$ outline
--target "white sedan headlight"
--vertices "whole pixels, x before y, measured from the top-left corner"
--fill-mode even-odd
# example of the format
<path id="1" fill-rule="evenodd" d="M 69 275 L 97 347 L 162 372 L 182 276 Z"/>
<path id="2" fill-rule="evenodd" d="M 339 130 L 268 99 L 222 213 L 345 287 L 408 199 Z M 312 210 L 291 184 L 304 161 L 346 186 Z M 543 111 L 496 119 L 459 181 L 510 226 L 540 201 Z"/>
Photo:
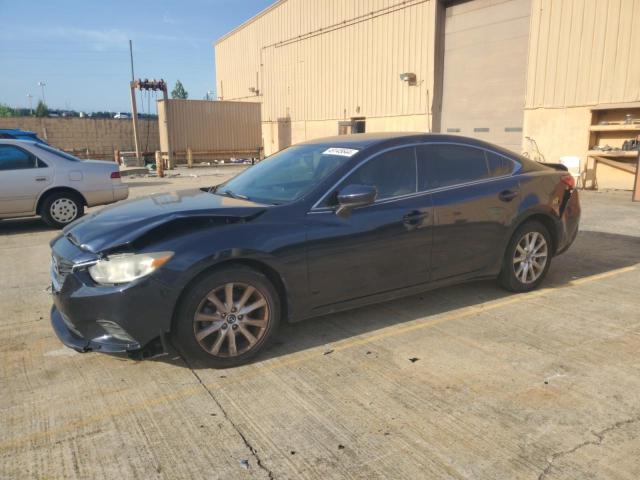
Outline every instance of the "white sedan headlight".
<path id="1" fill-rule="evenodd" d="M 100 284 L 117 284 L 130 282 L 134 280 L 148 275 L 170 260 L 174 252 L 158 252 L 156 253 L 134 254 L 120 254 L 109 256 L 108 258 L 100 260 L 95 264 L 89 267 L 88 271 L 93 280 Z"/>

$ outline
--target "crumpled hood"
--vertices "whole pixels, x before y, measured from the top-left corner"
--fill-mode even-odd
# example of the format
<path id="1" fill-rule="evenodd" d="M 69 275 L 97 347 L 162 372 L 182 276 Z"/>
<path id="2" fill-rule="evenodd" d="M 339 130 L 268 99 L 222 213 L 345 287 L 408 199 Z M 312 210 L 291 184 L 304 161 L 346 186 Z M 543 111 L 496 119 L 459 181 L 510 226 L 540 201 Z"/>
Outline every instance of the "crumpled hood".
<path id="1" fill-rule="evenodd" d="M 84 217 L 66 227 L 62 233 L 73 243 L 90 252 L 97 253 L 131 243 L 146 233 L 167 223 L 186 218 L 220 217 L 235 219 L 245 219 L 256 216 L 264 211 L 268 206 L 259 203 L 212 194 L 198 189 L 156 194 L 146 197 L 121 202 Z"/>

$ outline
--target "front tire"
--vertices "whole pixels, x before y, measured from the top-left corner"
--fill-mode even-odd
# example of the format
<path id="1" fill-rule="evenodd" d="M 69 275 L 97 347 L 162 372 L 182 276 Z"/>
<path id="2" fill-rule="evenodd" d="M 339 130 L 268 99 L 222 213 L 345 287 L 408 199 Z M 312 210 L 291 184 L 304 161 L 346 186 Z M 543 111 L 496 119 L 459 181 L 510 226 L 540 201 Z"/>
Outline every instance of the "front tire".
<path id="1" fill-rule="evenodd" d="M 173 337 L 177 347 L 188 360 L 200 361 L 216 368 L 227 368 L 245 363 L 262 349 L 272 337 L 279 324 L 281 312 L 279 297 L 273 285 L 265 275 L 257 271 L 241 265 L 237 265 L 217 270 L 202 277 L 188 290 L 177 311 L 176 326 Z"/>
<path id="2" fill-rule="evenodd" d="M 78 195 L 71 192 L 55 192 L 47 196 L 42 203 L 41 211 L 41 215 L 46 224 L 54 228 L 60 229 L 84 215 L 84 202 Z"/>
<path id="3" fill-rule="evenodd" d="M 545 277 L 551 264 L 552 250 L 551 238 L 548 229 L 538 221 L 529 221 L 520 226 L 513 235 L 505 252 L 502 269 L 498 279 L 502 287 L 510 291 L 519 293 L 533 290 L 538 287 Z"/>

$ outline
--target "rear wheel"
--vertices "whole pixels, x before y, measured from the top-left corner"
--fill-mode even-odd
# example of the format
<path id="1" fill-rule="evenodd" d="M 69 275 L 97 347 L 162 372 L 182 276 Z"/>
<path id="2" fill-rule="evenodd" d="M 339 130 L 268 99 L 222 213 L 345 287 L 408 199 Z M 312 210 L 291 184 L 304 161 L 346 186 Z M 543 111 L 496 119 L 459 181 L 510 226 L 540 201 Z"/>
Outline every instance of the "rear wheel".
<path id="1" fill-rule="evenodd" d="M 84 213 L 84 203 L 78 195 L 72 192 L 56 192 L 48 195 L 42 203 L 41 214 L 44 221 L 50 226 L 56 228 L 62 228 L 68 224 L 81 217 Z"/>
<path id="2" fill-rule="evenodd" d="M 178 312 L 176 329 L 174 337 L 180 351 L 189 359 L 199 360 L 218 368 L 230 367 L 242 364 L 255 355 L 265 346 L 279 325 L 280 317 L 280 309 L 279 298 L 275 289 L 266 276 L 259 272 L 243 266 L 232 266 L 206 275 L 190 288 L 180 306 Z"/>
<path id="3" fill-rule="evenodd" d="M 499 279 L 500 284 L 506 289 L 515 292 L 524 292 L 536 289 L 544 279 L 551 263 L 551 244 L 549 232 L 543 224 L 535 221 L 531 221 L 524 224 L 517 229 L 507 246 Z"/>

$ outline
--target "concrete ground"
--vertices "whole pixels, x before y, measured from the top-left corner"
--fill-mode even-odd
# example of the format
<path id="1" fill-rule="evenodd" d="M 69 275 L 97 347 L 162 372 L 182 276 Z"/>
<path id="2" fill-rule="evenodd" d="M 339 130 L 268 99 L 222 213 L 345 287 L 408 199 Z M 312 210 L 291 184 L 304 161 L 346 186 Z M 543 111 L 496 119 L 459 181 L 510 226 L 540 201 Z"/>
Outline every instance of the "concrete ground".
<path id="1" fill-rule="evenodd" d="M 473 283 L 284 327 L 273 345 L 252 364 L 226 371 L 190 367 L 176 354 L 141 362 L 94 353 L 79 354 L 63 347 L 49 327 L 49 240 L 57 234 L 34 219 L 0 221 L 0 479 L 45 478 L 182 478 L 231 479 L 255 478 L 552 479 L 639 479 L 640 466 L 640 204 L 631 204 L 630 194 L 581 192 L 584 214 L 582 230 L 572 250 L 555 259 L 542 290 L 513 296 L 490 282 Z M 233 170 L 223 167 L 180 172 L 181 176 L 162 179 L 128 178 L 133 197 L 159 191 L 218 183 Z"/>

